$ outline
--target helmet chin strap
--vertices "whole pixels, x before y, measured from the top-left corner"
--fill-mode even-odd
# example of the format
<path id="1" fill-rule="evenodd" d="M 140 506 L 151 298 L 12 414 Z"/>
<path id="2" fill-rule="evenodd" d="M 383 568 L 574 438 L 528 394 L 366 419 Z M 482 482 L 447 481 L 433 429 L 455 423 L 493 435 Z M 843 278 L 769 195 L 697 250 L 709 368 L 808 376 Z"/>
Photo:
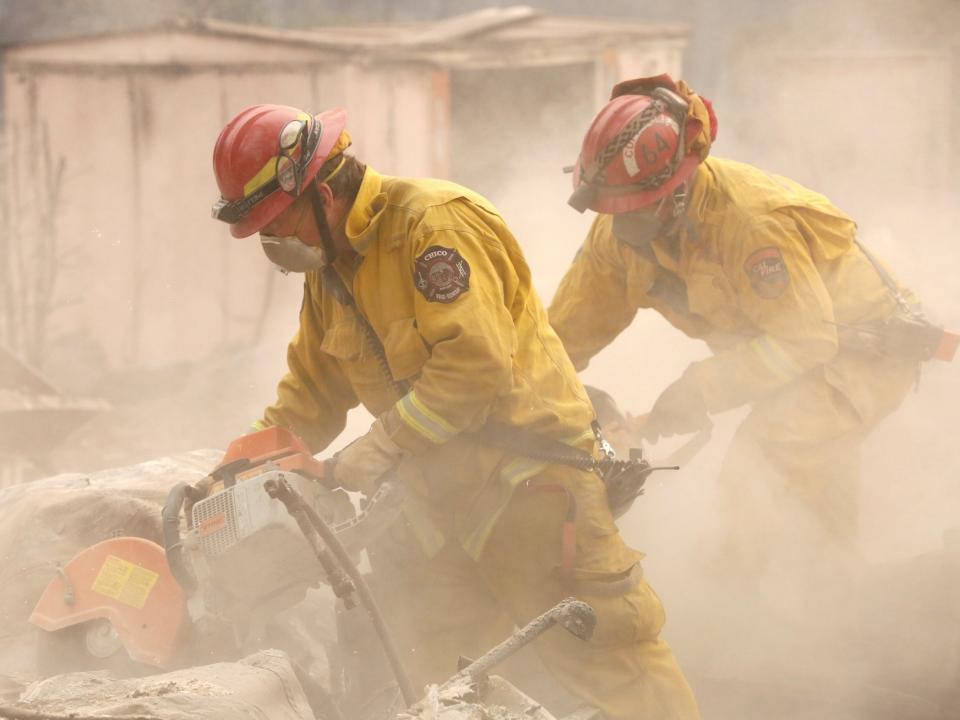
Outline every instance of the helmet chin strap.
<path id="1" fill-rule="evenodd" d="M 327 221 L 324 209 L 324 201 L 316 187 L 312 182 L 310 188 L 310 201 L 314 214 L 322 245 L 328 259 L 328 264 L 332 265 L 338 255 L 333 238 L 333 234 Z"/>
<path id="2" fill-rule="evenodd" d="M 663 224 L 657 237 L 670 237 L 676 235 L 682 225 L 681 218 L 685 216 L 689 198 L 689 188 L 686 182 L 679 186 L 669 195 L 664 198 L 661 203 L 665 202 L 669 199 L 670 205 L 666 213 L 666 219 L 659 211 L 657 214 L 662 220 Z"/>
<path id="3" fill-rule="evenodd" d="M 322 245 L 328 259 L 327 263 L 320 270 L 323 285 L 342 306 L 355 307 L 355 301 L 350 291 L 339 274 L 334 267 L 334 262 L 338 256 L 335 246 L 332 231 L 327 221 L 324 211 L 325 203 L 315 185 L 311 184 L 310 199 L 321 240 Z"/>
<path id="4" fill-rule="evenodd" d="M 688 183 L 684 182 L 673 191 L 672 196 L 672 217 L 677 218 L 684 214 L 686 210 L 689 198 L 688 193 Z"/>

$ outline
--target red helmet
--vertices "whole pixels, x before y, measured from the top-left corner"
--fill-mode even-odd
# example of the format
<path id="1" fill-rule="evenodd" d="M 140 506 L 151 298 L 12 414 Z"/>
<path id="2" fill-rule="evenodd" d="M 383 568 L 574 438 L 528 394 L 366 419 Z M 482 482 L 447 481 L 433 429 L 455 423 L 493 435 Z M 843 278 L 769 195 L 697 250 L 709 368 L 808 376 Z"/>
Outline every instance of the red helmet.
<path id="1" fill-rule="evenodd" d="M 649 206 L 672 192 L 691 176 L 703 157 L 692 147 L 694 139 L 700 135 L 704 123 L 690 114 L 688 101 L 677 92 L 672 80 L 661 75 L 648 85 L 636 85 L 642 81 L 623 83 L 615 88 L 613 97 L 594 119 L 585 136 L 573 175 L 574 191 L 568 203 L 581 213 L 588 208 L 601 213 L 623 213 Z"/>
<path id="2" fill-rule="evenodd" d="M 345 131 L 346 115 L 344 110 L 336 108 L 314 116 L 292 107 L 277 105 L 256 105 L 243 110 L 226 125 L 218 137 L 213 154 L 213 167 L 222 197 L 213 206 L 213 216 L 230 224 L 231 235 L 238 238 L 246 237 L 260 230 L 281 214 L 309 184 L 326 161 L 349 146 L 349 136 Z"/>

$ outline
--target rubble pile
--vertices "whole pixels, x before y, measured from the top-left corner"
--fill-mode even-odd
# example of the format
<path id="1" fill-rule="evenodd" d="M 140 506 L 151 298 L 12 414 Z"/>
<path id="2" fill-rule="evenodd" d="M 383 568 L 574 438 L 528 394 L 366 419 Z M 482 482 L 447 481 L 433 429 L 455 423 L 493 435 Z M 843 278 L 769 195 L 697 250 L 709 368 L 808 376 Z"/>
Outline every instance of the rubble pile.
<path id="1" fill-rule="evenodd" d="M 36 653 L 36 628 L 28 624 L 28 617 L 45 587 L 61 567 L 80 551 L 98 542 L 120 535 L 136 536 L 159 542 L 161 538 L 161 508 L 170 488 L 178 482 L 197 482 L 218 462 L 223 453 L 213 450 L 200 450 L 173 457 L 166 457 L 136 465 L 88 474 L 65 474 L 30 483 L 13 485 L 0 490 L 0 507 L 4 507 L 4 521 L 0 528 L 0 676 L 33 672 Z"/>
<path id="2" fill-rule="evenodd" d="M 49 716 L 148 718 L 159 720 L 193 720 L 201 716 L 206 720 L 313 720 L 314 716 L 286 655 L 280 651 L 266 650 L 232 663 L 220 663 L 138 678 L 117 678 L 104 671 L 70 673 L 35 682 L 24 692 L 15 708 Z"/>

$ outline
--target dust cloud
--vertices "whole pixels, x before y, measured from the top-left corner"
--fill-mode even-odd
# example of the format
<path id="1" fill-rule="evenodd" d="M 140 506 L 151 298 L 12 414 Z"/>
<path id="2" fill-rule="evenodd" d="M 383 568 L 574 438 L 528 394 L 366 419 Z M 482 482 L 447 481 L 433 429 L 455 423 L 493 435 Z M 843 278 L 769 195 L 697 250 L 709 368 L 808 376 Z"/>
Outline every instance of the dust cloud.
<path id="1" fill-rule="evenodd" d="M 960 459 L 955 440 L 960 421 L 960 365 L 929 362 L 901 408 L 881 424 L 864 443 L 861 476 L 861 566 L 853 566 L 805 529 L 804 517 L 779 501 L 752 520 L 780 519 L 755 537 L 765 558 L 747 570 L 724 549 L 730 527 L 717 475 L 727 445 L 745 410 L 718 415 L 711 444 L 678 472 L 658 474 L 620 525 L 628 541 L 648 554 L 644 569 L 668 610 L 666 633 L 700 697 L 705 718 L 932 718 L 960 680 L 960 482 Z M 721 126 L 712 154 L 753 163 L 819 190 L 858 221 L 862 239 L 919 295 L 933 320 L 960 328 L 957 174 L 957 89 L 960 16 L 950 3 L 794 3 L 780 15 L 745 0 L 729 8 L 723 41 L 710 39 L 697 21 L 703 3 L 681 3 L 700 46 L 687 47 L 690 86 L 714 101 Z M 575 160 L 581 137 L 596 109 L 580 90 L 585 68 L 570 67 L 515 76 L 463 72 L 453 83 L 460 102 L 454 116 L 451 176 L 492 198 L 521 242 L 546 305 L 592 221 L 566 206 L 571 179 L 560 170 Z M 88 471 L 203 446 L 222 447 L 258 417 L 284 367 L 284 343 L 295 331 L 300 279 L 277 276 L 272 281 L 273 322 L 257 345 L 233 348 L 171 368 L 134 368 L 83 388 L 111 400 L 115 411 L 81 429 L 57 451 L 52 463 L 59 469 Z M 643 413 L 688 364 L 709 354 L 705 344 L 687 338 L 651 311 L 641 311 L 628 330 L 591 362 L 582 379 L 613 394 L 624 411 Z M 356 410 L 332 451 L 365 430 L 371 418 Z M 47 370 L 76 384 L 67 353 Z M 647 448 L 652 459 L 668 454 L 677 443 Z M 767 477 L 746 477 L 762 495 Z"/>
<path id="2" fill-rule="evenodd" d="M 881 423 L 862 446 L 860 550 L 865 567 L 851 566 L 813 533 L 803 512 L 782 498 L 768 497 L 769 508 L 756 511 L 754 543 L 764 546 L 765 564 L 744 571 L 737 556 L 723 552 L 730 528 L 717 476 L 729 438 L 747 412 L 740 410 L 718 416 L 711 444 L 678 473 L 654 475 L 646 494 L 620 523 L 625 537 L 648 555 L 644 568 L 668 609 L 667 637 L 700 694 L 705 718 L 820 717 L 840 718 L 933 717 L 958 680 L 960 643 L 955 605 L 960 586 L 957 559 L 960 522 L 960 460 L 953 442 L 960 418 L 960 375 L 955 364 L 929 362 L 900 409 Z M 788 17 L 739 27 L 739 43 L 708 72 L 714 85 L 686 76 L 693 88 L 715 101 L 721 132 L 712 154 L 749 162 L 823 192 L 858 222 L 861 238 L 919 295 L 930 318 L 951 327 L 960 323 L 958 268 L 956 171 L 948 166 L 957 149 L 947 120 L 956 114 L 956 97 L 931 81 L 942 77 L 944 59 L 936 49 L 922 54 L 910 42 L 936 43 L 935 19 L 919 9 L 875 12 L 876 4 L 845 3 L 792 10 Z M 495 126 L 475 137 L 483 147 L 495 147 L 505 170 L 472 183 L 495 200 L 525 248 L 541 295 L 548 301 L 591 221 L 563 205 L 571 184 L 559 168 L 572 163 L 589 118 L 563 99 L 563 91 L 531 82 L 523 102 L 526 132 L 505 139 Z M 652 311 L 644 312 L 581 374 L 584 381 L 607 390 L 631 413 L 647 412 L 657 396 L 691 362 L 708 355 L 704 344 L 687 338 Z M 744 478 L 762 496 L 769 481 L 758 464 L 756 477 Z M 669 454 L 677 443 L 647 449 L 651 459 Z M 896 110 L 920 97 L 920 113 Z M 955 12 L 942 32 L 957 34 Z"/>

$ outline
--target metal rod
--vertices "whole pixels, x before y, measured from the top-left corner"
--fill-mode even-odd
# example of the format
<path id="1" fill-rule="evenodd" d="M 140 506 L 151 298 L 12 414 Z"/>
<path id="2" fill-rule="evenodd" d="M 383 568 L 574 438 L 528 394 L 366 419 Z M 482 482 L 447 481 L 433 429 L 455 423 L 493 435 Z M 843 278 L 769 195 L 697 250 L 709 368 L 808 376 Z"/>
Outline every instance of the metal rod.
<path id="1" fill-rule="evenodd" d="M 576 637 L 585 641 L 591 637 L 596 625 L 596 616 L 592 607 L 586 603 L 574 598 L 567 598 L 543 614 L 536 618 L 498 645 L 473 662 L 450 679 L 444 685 L 454 684 L 464 679 L 476 682 L 486 676 L 489 670 L 534 640 L 556 624 L 559 624 Z"/>
<path id="2" fill-rule="evenodd" d="M 312 506 L 305 502 L 301 494 L 284 479 L 271 479 L 264 484 L 265 489 L 271 496 L 281 500 L 289 508 L 293 506 L 304 511 L 313 527 L 330 550 L 342 568 L 353 582 L 361 603 L 368 614 L 374 626 L 396 679 L 405 703 L 408 707 L 414 704 L 418 698 L 408 675 L 400 659 L 400 655 L 392 634 L 367 584 L 347 551 L 328 525 Z"/>

